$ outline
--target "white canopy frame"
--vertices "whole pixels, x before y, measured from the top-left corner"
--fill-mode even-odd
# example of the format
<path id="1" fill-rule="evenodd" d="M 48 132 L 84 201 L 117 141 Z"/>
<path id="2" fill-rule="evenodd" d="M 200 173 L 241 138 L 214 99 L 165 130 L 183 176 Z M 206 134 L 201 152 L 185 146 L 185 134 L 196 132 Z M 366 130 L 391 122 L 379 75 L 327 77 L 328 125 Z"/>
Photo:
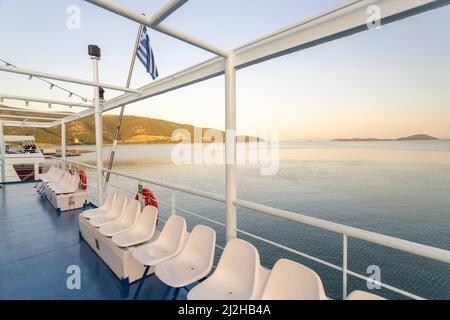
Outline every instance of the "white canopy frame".
<path id="1" fill-rule="evenodd" d="M 101 148 L 102 144 L 101 123 L 102 113 L 139 101 L 225 74 L 225 105 L 226 110 L 225 123 L 227 137 L 226 150 L 226 182 L 227 240 L 236 237 L 237 220 L 236 215 L 236 142 L 234 138 L 236 129 L 236 71 L 240 69 L 298 51 L 370 29 L 367 24 L 368 17 L 367 8 L 374 4 L 379 7 L 381 15 L 381 24 L 386 24 L 433 9 L 450 4 L 450 0 L 353 0 L 343 5 L 232 50 L 226 51 L 162 24 L 165 19 L 187 2 L 187 0 L 171 0 L 150 18 L 109 0 L 85 0 L 85 1 L 160 32 L 215 54 L 216 57 L 137 89 L 130 89 L 113 85 L 98 83 L 97 60 L 94 61 L 94 81 L 90 81 L 18 68 L 0 67 L 0 71 L 17 73 L 90 86 L 94 88 L 94 105 L 78 113 L 50 123 L 2 121 L 0 126 L 31 126 L 45 128 L 61 125 L 65 131 L 65 124 L 96 114 L 97 162 L 98 181 L 102 181 L 102 169 Z M 126 92 L 124 94 L 100 104 L 98 97 L 99 87 Z M 100 206 L 103 193 L 101 182 L 98 189 Z M 21 100 L 30 101 L 39 100 L 29 98 Z M 72 102 L 64 105 L 75 106 Z"/>

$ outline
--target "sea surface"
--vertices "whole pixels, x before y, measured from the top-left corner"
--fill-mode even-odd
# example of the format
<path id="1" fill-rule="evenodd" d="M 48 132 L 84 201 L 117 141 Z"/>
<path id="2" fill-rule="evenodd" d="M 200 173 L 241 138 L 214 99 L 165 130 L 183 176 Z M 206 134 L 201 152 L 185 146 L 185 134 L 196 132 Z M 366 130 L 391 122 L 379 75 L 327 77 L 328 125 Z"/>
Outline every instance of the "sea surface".
<path id="1" fill-rule="evenodd" d="M 274 175 L 261 175 L 261 168 L 267 168 L 269 164 L 245 163 L 239 165 L 237 171 L 237 190 L 238 198 L 292 211 L 297 213 L 440 248 L 450 250 L 450 141 L 435 141 L 323 142 L 283 142 L 272 155 L 279 158 L 279 166 Z M 450 265 L 355 239 L 349 238 L 348 266 L 350 270 L 369 276 L 368 269 L 372 266 L 380 267 L 381 281 L 428 299 L 450 299 Z M 223 164 L 175 164 L 172 156 L 174 145 L 120 145 L 113 169 L 136 176 L 221 194 L 225 192 L 225 170 Z M 340 266 L 342 265 L 342 235 L 295 223 L 250 210 L 238 209 L 238 228 Z M 323 280 L 327 295 L 333 298 L 340 298 L 342 294 L 342 273 L 338 271 L 242 234 L 238 235 L 244 239 L 248 239 L 258 247 L 263 265 L 270 269 L 278 258 L 286 257 L 301 262 L 317 271 Z M 176 192 L 177 207 L 221 222 L 225 221 L 225 204 Z M 214 227 L 218 234 L 218 244 L 223 246 L 225 242 L 224 228 L 202 220 L 179 210 L 179 214 L 186 216 L 190 229 L 194 224 L 203 223 Z M 161 216 L 167 216 L 170 209 L 162 204 L 170 202 L 170 192 L 166 189 L 145 184 L 152 189 L 161 203 Z M 112 182 L 120 191 L 127 190 L 134 195 L 138 182 L 123 178 L 112 177 Z M 368 290 L 366 282 L 349 276 L 349 292 L 355 289 Z M 240 145 L 238 155 L 244 155 L 260 148 L 266 154 L 265 145 Z M 71 159 L 95 165 L 95 153 L 89 153 Z M 382 288 L 373 292 L 388 298 L 401 298 L 396 294 Z M 111 146 L 105 146 L 103 155 L 106 159 Z M 91 192 L 95 187 L 95 181 L 90 179 Z M 216 154 L 222 155 L 220 146 Z M 93 146 L 81 147 L 94 150 Z"/>

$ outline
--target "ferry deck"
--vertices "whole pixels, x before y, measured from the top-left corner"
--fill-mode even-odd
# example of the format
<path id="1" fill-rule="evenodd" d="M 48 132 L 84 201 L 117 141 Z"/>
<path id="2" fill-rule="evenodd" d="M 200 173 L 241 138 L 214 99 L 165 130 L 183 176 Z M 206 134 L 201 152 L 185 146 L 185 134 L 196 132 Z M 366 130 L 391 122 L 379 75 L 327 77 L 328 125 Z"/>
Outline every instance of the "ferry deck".
<path id="1" fill-rule="evenodd" d="M 57 119 L 45 118 L 51 122 L 38 122 L 36 118 L 26 116 L 13 116 L 24 120 L 10 120 L 0 117 L 0 148 L 2 159 L 2 187 L 0 191 L 0 299 L 133 299 L 139 282 L 129 283 L 118 277 L 81 235 L 80 214 L 86 209 L 104 206 L 108 191 L 104 182 L 105 174 L 165 188 L 172 193 L 169 213 L 175 216 L 179 208 L 176 203 L 176 193 L 185 193 L 225 204 L 223 223 L 190 212 L 186 212 L 225 229 L 226 243 L 216 251 L 220 253 L 226 245 L 243 235 L 274 246 L 338 271 L 342 274 L 342 299 L 350 298 L 348 282 L 350 277 L 366 281 L 372 280 L 348 268 L 348 238 L 356 239 L 448 264 L 450 263 L 450 251 L 367 231 L 240 199 L 236 191 L 236 79 L 238 70 L 275 58 L 368 30 L 366 9 L 371 5 L 379 5 L 382 24 L 392 23 L 431 10 L 437 10 L 449 4 L 449 0 L 365 0 L 351 1 L 343 5 L 230 51 L 221 49 L 166 26 L 162 22 L 176 10 L 181 9 L 186 0 L 171 0 L 152 17 L 146 17 L 110 0 L 85 0 L 91 4 L 147 27 L 212 53 L 214 58 L 136 89 L 99 82 L 100 50 L 94 46 L 89 48 L 94 76 L 92 81 L 9 66 L 0 66 L 0 71 L 92 87 L 94 99 L 78 104 L 47 99 L 2 95 L 2 98 L 85 108 L 80 112 Z M 102 113 L 215 77 L 224 76 L 225 92 L 225 127 L 229 138 L 225 144 L 225 154 L 230 161 L 225 165 L 226 186 L 224 195 L 130 175 L 104 167 L 102 129 Z M 4 127 L 51 128 L 61 126 L 61 158 L 44 160 L 64 171 L 69 168 L 77 172 L 86 171 L 92 184 L 94 192 L 88 195 L 84 208 L 62 212 L 37 192 L 40 176 L 36 175 L 37 182 L 7 182 L 4 170 L 5 156 Z M 249 210 L 335 233 L 342 237 L 342 261 L 338 264 L 325 261 L 290 247 L 241 230 L 237 223 L 237 208 Z M 66 159 L 66 124 L 84 118 L 95 116 L 96 150 L 96 166 Z M 188 294 L 184 287 L 177 294 L 154 275 L 144 281 L 138 298 L 148 300 L 186 299 Z M 70 266 L 77 266 L 81 271 L 81 290 L 70 290 L 67 282 L 70 277 Z M 421 299 L 426 298 L 376 280 L 375 284 L 409 299 Z M 100 88 L 124 93 L 107 101 L 100 100 Z M 75 183 L 77 193 L 79 181 L 68 177 L 58 186 L 66 190 Z M 263 273 L 268 280 L 275 271 L 262 268 L 259 281 L 264 285 Z M 210 267 L 206 281 L 211 279 L 215 267 Z M 259 299 L 255 289 L 250 298 Z M 116 192 L 127 192 L 116 185 Z M 165 223 L 157 225 L 160 231 Z M 286 279 L 276 279 L 283 282 L 287 286 Z M 320 292 L 320 298 L 328 298 Z M 294 287 L 295 294 L 301 289 Z M 269 290 L 266 285 L 261 292 Z"/>

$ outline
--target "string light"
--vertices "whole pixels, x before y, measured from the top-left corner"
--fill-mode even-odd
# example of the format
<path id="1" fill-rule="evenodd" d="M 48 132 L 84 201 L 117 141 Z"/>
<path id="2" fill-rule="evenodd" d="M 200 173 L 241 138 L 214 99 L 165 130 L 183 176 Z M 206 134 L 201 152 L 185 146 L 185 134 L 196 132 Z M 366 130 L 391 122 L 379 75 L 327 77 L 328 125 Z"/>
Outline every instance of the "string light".
<path id="1" fill-rule="evenodd" d="M 38 79 L 48 84 L 50 89 L 52 89 L 55 87 L 59 89 L 68 93 L 69 95 L 69 97 L 76 96 L 83 100 L 85 102 L 89 101 L 88 99 L 80 95 L 70 91 L 67 89 L 51 82 L 45 79 L 40 77 L 36 77 L 31 75 L 28 75 L 28 79 L 32 81 L 33 77 Z M 18 68 L 18 66 L 12 64 L 2 59 L 0 59 L 0 62 L 3 62 L 7 67 L 11 67 Z"/>

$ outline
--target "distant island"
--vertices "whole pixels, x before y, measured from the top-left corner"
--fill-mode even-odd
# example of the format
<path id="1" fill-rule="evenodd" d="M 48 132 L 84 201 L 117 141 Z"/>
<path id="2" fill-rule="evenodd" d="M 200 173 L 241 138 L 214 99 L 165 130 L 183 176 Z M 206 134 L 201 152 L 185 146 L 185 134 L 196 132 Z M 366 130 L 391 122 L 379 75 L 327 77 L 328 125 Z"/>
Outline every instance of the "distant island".
<path id="1" fill-rule="evenodd" d="M 411 136 L 396 138 L 398 139 L 388 139 L 368 138 L 348 138 L 350 139 L 344 138 L 338 138 L 331 140 L 334 141 L 344 142 L 349 141 L 426 141 L 435 140 L 439 140 L 441 139 L 425 134 L 416 134 Z"/>

